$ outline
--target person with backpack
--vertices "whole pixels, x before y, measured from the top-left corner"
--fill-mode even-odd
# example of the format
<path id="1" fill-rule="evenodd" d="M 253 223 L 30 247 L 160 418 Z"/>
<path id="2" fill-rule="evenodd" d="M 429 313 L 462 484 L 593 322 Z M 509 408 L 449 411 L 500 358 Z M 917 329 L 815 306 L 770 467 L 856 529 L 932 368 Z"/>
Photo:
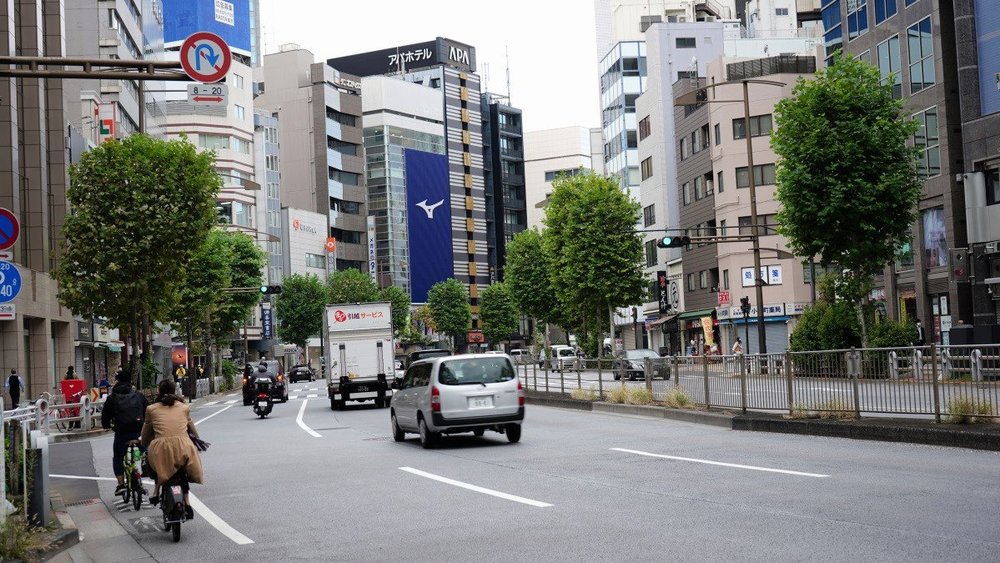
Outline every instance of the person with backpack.
<path id="1" fill-rule="evenodd" d="M 133 388 L 129 372 L 120 369 L 116 375 L 116 381 L 102 411 L 102 428 L 114 430 L 113 455 L 112 465 L 118 485 L 114 494 L 119 495 L 125 488 L 124 479 L 124 466 L 123 459 L 129 442 L 139 439 L 143 425 L 148 401 L 143 395 Z"/>
<path id="2" fill-rule="evenodd" d="M 12 403 L 10 409 L 17 408 L 20 401 L 21 392 L 25 386 L 23 379 L 18 375 L 15 369 L 11 369 L 10 374 L 4 384 L 4 390 L 9 393 Z"/>

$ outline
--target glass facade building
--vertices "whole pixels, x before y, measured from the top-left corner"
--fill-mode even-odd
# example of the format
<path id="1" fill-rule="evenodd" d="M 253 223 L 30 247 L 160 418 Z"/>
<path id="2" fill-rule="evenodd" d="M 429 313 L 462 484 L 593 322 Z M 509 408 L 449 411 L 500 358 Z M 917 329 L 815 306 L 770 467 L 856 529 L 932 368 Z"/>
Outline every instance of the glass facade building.
<path id="1" fill-rule="evenodd" d="M 642 41 L 617 42 L 599 64 L 605 171 L 609 175 L 617 175 L 623 189 L 627 189 L 634 199 L 639 200 L 640 167 L 638 152 L 637 122 L 635 110 L 636 99 L 646 90 L 646 44 Z"/>

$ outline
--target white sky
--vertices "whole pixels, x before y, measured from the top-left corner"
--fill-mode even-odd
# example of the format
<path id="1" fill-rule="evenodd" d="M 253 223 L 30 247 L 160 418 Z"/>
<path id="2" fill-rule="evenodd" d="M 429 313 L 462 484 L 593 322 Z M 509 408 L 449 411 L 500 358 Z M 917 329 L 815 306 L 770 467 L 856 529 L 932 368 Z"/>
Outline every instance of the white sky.
<path id="1" fill-rule="evenodd" d="M 599 126 L 598 84 L 593 0 L 260 0 L 263 44 L 266 53 L 275 52 L 282 43 L 296 43 L 314 53 L 317 62 L 330 58 L 445 37 L 475 46 L 479 72 L 491 92 L 507 94 L 505 48 L 509 53 L 511 103 L 523 111 L 523 129 L 529 131 L 574 125 L 593 127 Z"/>

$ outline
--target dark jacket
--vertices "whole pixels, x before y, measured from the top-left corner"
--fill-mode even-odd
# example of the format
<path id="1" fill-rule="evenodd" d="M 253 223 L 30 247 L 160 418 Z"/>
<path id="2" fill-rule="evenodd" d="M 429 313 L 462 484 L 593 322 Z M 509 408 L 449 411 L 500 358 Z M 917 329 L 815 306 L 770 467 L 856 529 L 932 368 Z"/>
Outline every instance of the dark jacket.
<path id="1" fill-rule="evenodd" d="M 127 382 L 118 382 L 112 388 L 111 393 L 108 397 L 103 408 L 101 417 L 102 423 L 102 428 L 107 429 L 112 428 L 112 423 L 115 419 L 116 412 L 118 407 L 117 402 L 117 398 L 130 393 L 134 392 L 132 384 Z M 144 395 L 140 395 L 142 406 L 142 412 L 144 416 L 148 402 Z M 138 428 L 132 429 L 121 429 L 115 428 L 116 433 L 120 430 L 124 431 L 137 432 L 141 429 L 141 423 Z"/>

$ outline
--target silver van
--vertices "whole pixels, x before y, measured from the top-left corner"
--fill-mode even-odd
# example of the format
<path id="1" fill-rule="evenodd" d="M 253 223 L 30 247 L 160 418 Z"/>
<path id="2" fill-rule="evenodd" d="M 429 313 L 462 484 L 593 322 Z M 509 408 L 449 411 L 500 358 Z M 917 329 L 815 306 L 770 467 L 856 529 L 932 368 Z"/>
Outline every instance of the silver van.
<path id="1" fill-rule="evenodd" d="M 406 433 L 419 433 L 421 445 L 426 448 L 433 447 L 442 434 L 471 432 L 480 437 L 488 430 L 504 433 L 512 444 L 518 442 L 521 435 L 521 424 L 524 418 L 524 391 L 509 356 L 501 354 L 466 354 L 416 361 L 408 367 L 401 382 L 392 384 L 396 389 L 390 404 L 390 419 L 394 441 L 403 441 Z"/>

